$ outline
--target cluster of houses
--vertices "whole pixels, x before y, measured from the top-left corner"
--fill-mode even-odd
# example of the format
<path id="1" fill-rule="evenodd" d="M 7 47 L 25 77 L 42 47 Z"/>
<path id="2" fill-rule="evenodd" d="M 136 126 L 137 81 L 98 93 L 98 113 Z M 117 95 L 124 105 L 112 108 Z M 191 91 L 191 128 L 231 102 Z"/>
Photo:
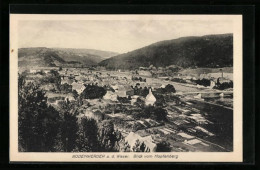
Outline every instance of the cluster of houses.
<path id="1" fill-rule="evenodd" d="M 158 122 L 150 119 L 140 120 L 134 120 L 131 116 L 121 113 L 104 114 L 104 111 L 107 105 L 119 103 L 118 97 L 130 99 L 129 105 L 133 107 L 136 102 L 137 102 L 138 98 L 142 100 L 146 106 L 154 106 L 157 100 L 154 94 L 153 90 L 157 88 L 162 88 L 166 87 L 159 82 L 137 80 L 133 80 L 132 75 L 121 74 L 121 72 L 115 72 L 97 71 L 82 69 L 70 68 L 56 69 L 60 76 L 60 85 L 68 85 L 71 89 L 71 91 L 76 91 L 79 96 L 85 90 L 85 84 L 91 84 L 106 88 L 106 93 L 102 99 L 84 99 L 82 105 L 79 109 L 80 114 L 77 116 L 80 117 L 84 116 L 95 119 L 98 123 L 99 122 L 105 119 L 121 120 L 127 122 L 124 127 L 128 126 L 132 128 L 137 126 L 140 127 L 133 131 L 126 132 L 125 129 L 121 129 L 122 133 L 125 131 L 125 140 L 129 145 L 132 150 L 137 140 L 145 144 L 145 151 L 156 151 L 156 143 L 158 143 L 158 137 L 167 138 L 172 135 L 176 135 L 176 139 L 181 138 L 180 142 L 188 148 L 193 148 L 198 145 L 209 145 L 190 134 L 198 132 L 202 132 L 210 136 L 214 135 L 201 127 L 200 125 L 210 123 L 200 114 L 194 112 L 190 113 L 190 110 L 184 107 L 167 106 L 168 118 L 174 124 L 177 126 L 181 126 L 193 121 L 197 126 L 193 128 L 190 128 L 191 133 L 181 132 L 176 129 L 170 127 L 164 126 Z M 42 85 L 42 88 L 47 91 L 46 95 L 48 98 L 48 103 L 55 106 L 59 106 L 59 104 L 65 101 L 76 102 L 75 97 L 72 92 L 68 93 L 61 93 L 49 91 L 55 87 L 52 83 Z M 165 68 L 156 68 L 152 66 L 148 68 L 139 68 L 139 70 L 134 73 L 134 76 L 152 77 L 154 71 L 158 75 L 163 74 Z M 186 76 L 185 80 L 209 78 L 209 79 L 218 78 L 221 76 L 221 81 L 229 80 L 233 80 L 233 75 L 229 74 L 220 75 L 216 73 L 217 74 L 203 74 L 198 77 Z M 135 95 L 135 88 L 142 89 L 146 88 L 149 90 L 146 96 Z M 48 68 L 49 69 L 32 69 L 28 72 L 35 76 L 35 74 L 42 71 L 47 74 L 52 70 Z M 173 66 L 168 68 L 175 71 L 179 69 Z M 115 123 L 116 128 L 120 128 L 119 126 Z M 182 118 L 176 120 L 176 116 Z M 215 85 L 212 80 L 212 87 Z"/>

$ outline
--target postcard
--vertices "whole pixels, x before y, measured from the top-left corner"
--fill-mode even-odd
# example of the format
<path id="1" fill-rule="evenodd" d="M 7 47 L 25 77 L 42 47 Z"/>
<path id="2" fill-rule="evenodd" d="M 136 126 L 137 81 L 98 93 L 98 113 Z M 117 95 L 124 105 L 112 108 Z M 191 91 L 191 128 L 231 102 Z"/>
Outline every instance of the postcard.
<path id="1" fill-rule="evenodd" d="M 17 162 L 243 162 L 242 117 L 242 15 L 107 15 L 77 14 L 73 15 L 33 14 L 10 14 L 10 162 Z"/>

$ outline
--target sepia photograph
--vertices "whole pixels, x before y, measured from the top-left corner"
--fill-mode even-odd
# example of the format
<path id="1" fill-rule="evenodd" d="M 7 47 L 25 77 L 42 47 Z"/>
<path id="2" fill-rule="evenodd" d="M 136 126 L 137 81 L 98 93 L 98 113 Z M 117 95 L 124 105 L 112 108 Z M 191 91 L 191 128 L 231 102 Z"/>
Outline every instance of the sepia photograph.
<path id="1" fill-rule="evenodd" d="M 242 15 L 104 15 L 56 15 L 10 14 L 10 84 L 13 89 L 10 93 L 10 159 L 16 161 L 78 161 L 82 162 L 155 161 L 242 161 L 242 29 Z"/>

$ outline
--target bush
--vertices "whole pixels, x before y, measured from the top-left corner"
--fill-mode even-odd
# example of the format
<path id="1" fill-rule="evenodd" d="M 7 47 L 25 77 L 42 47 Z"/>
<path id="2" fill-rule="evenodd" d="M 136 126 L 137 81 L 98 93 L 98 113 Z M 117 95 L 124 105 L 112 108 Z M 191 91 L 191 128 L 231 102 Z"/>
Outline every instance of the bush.
<path id="1" fill-rule="evenodd" d="M 82 117 L 81 120 L 80 129 L 78 133 L 79 137 L 79 138 L 77 141 L 77 151 L 82 152 L 98 152 L 100 149 L 100 147 L 98 139 L 98 127 L 96 122 L 94 119 L 90 119 L 86 117 Z"/>
<path id="2" fill-rule="evenodd" d="M 130 103 L 130 100 L 129 99 L 125 97 L 121 97 L 117 96 L 117 100 L 121 103 Z"/>
<path id="3" fill-rule="evenodd" d="M 225 82 L 221 84 L 222 83 L 218 83 L 213 87 L 214 89 L 223 90 L 230 88 L 233 88 L 233 82 L 231 81 L 229 82 Z"/>
<path id="4" fill-rule="evenodd" d="M 119 142 L 123 137 L 120 132 L 116 130 L 115 132 L 114 127 L 114 125 L 112 121 L 106 120 L 107 121 L 103 121 L 101 127 L 100 126 L 98 134 L 101 150 L 101 151 L 106 152 L 112 152 L 119 151 Z"/>
<path id="5" fill-rule="evenodd" d="M 174 93 L 176 92 L 176 91 L 173 85 L 169 84 L 167 85 L 166 85 L 165 89 L 166 93 L 172 93 L 170 92 Z"/>
<path id="6" fill-rule="evenodd" d="M 62 84 L 61 84 L 59 89 L 60 89 L 61 92 L 67 93 L 71 93 L 72 91 L 72 85 L 70 85 L 66 83 Z"/>
<path id="7" fill-rule="evenodd" d="M 184 80 L 179 78 L 174 78 L 170 81 L 182 83 L 188 83 Z"/>
<path id="8" fill-rule="evenodd" d="M 167 114 L 168 114 L 166 110 L 162 108 L 158 107 L 150 106 L 146 107 L 145 106 L 144 110 L 139 113 L 133 116 L 136 118 L 149 118 L 153 119 L 157 121 L 167 121 Z"/>
<path id="9" fill-rule="evenodd" d="M 167 141 L 163 141 L 157 144 L 156 152 L 171 152 L 171 150 L 170 143 L 166 142 Z"/>
<path id="10" fill-rule="evenodd" d="M 157 94 L 162 94 L 175 93 L 176 91 L 173 85 L 169 84 L 164 87 L 166 88 L 158 88 L 156 91 Z"/>
<path id="11" fill-rule="evenodd" d="M 81 96 L 85 99 L 95 99 L 102 98 L 106 93 L 107 92 L 105 88 L 97 86 L 98 85 L 86 85 L 86 87 L 82 93 L 81 92 Z"/>
<path id="12" fill-rule="evenodd" d="M 77 134 L 78 130 L 78 126 L 77 119 L 76 115 L 74 115 L 70 113 L 66 112 L 65 114 L 64 112 L 64 116 L 61 127 L 61 140 L 63 144 L 63 147 L 65 151 L 70 152 L 74 149 L 75 149 L 76 143 L 77 138 L 78 138 Z"/>
<path id="13" fill-rule="evenodd" d="M 204 87 L 209 86 L 210 86 L 211 82 L 212 81 L 208 79 L 204 79 L 204 77 L 201 81 L 200 79 L 198 80 L 193 80 L 196 84 L 204 86 Z"/>
<path id="14" fill-rule="evenodd" d="M 135 143 L 135 144 L 132 149 L 133 149 L 133 152 L 147 152 L 151 151 L 148 149 L 147 151 L 145 150 L 146 148 L 146 144 L 145 146 L 144 142 L 141 142 L 137 139 Z"/>

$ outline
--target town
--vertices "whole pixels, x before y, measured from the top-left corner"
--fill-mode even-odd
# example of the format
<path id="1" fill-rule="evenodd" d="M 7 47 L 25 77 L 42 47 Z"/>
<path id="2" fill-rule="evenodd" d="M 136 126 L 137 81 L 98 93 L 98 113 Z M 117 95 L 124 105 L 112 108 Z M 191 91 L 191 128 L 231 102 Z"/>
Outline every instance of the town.
<path id="1" fill-rule="evenodd" d="M 134 70 L 106 70 L 106 68 L 100 66 L 92 67 L 81 67 L 75 68 L 67 67 L 23 67 L 19 68 L 19 85 L 21 80 L 24 86 L 34 83 L 44 92 L 44 94 L 47 99 L 47 105 L 62 113 L 66 111 L 76 116 L 78 122 L 84 118 L 95 120 L 98 127 L 106 125 L 104 122 L 112 122 L 114 133 L 121 138 L 116 142 L 117 147 L 116 151 L 123 152 L 229 152 L 233 151 L 233 73 L 226 68 L 215 68 L 210 71 L 201 70 L 195 73 L 196 67 L 191 71 L 183 69 L 177 66 L 173 65 L 165 67 L 156 67 L 151 65 L 148 67 L 140 67 Z M 63 151 L 76 151 L 65 146 Z M 69 140 L 69 134 L 65 141 Z"/>

